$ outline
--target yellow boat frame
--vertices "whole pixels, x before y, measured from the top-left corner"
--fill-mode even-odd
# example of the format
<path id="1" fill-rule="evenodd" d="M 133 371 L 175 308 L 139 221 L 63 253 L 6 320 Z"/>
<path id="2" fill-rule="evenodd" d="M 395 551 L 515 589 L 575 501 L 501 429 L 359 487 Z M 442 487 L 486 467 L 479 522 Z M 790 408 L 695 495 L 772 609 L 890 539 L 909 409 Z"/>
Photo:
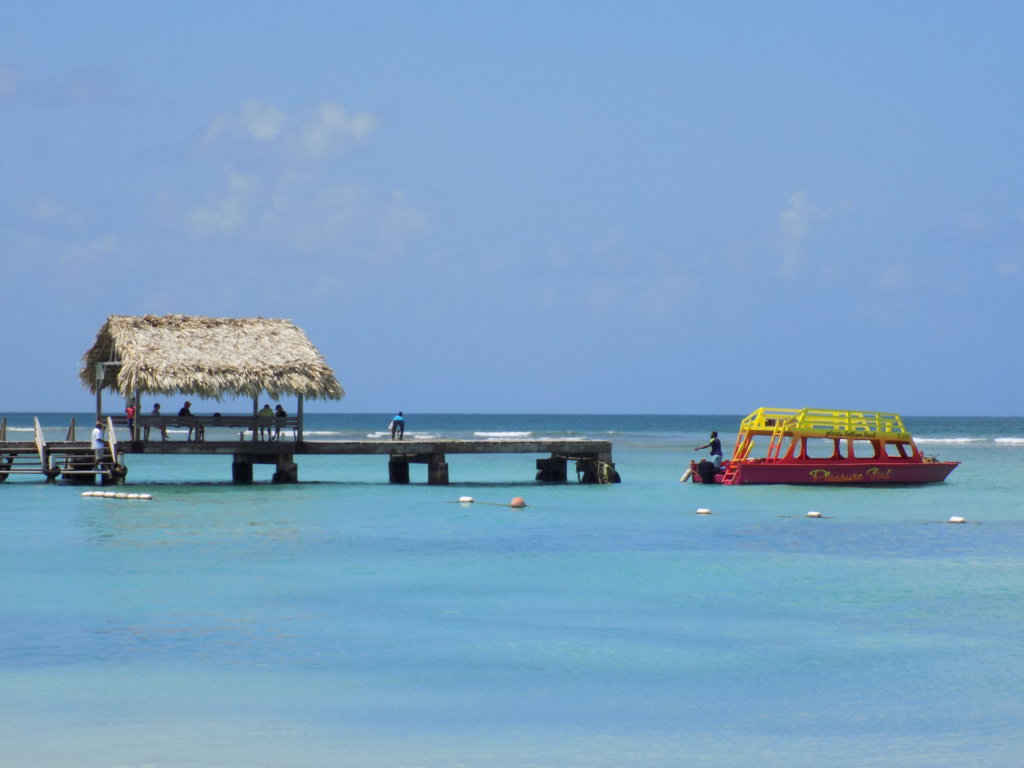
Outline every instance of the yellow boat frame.
<path id="1" fill-rule="evenodd" d="M 755 436 L 769 436 L 770 440 L 766 460 L 778 460 L 783 452 L 802 438 L 861 439 L 901 445 L 901 455 L 908 448 L 911 455 L 917 455 L 918 451 L 899 414 L 882 412 L 817 409 L 812 408 L 792 409 L 761 407 L 741 421 L 732 458 L 733 463 L 749 460 Z"/>

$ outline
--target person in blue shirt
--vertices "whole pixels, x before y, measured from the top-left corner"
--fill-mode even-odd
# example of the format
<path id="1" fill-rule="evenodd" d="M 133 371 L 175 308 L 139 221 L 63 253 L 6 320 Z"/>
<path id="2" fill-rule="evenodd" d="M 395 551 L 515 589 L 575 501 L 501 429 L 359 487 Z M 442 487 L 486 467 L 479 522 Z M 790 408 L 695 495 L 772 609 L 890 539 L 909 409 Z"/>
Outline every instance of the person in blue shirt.
<path id="1" fill-rule="evenodd" d="M 721 467 L 723 458 L 721 442 L 715 430 L 710 433 L 710 438 L 708 443 L 693 449 L 696 450 L 701 450 L 705 448 L 710 448 L 711 458 L 717 472 Z"/>
<path id="2" fill-rule="evenodd" d="M 402 412 L 400 410 L 393 418 L 390 425 L 391 437 L 392 441 L 396 439 L 396 433 L 398 441 L 404 439 L 404 432 L 405 420 Z"/>

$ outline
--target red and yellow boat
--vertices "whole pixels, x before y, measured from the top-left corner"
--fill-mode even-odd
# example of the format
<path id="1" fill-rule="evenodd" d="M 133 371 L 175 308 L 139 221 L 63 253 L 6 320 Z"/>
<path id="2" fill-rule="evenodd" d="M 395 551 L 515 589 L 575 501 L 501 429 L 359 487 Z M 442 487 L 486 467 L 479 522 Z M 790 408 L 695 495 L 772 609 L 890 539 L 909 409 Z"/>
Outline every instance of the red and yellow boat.
<path id="1" fill-rule="evenodd" d="M 892 484 L 917 484 L 941 482 L 960 464 L 955 461 L 940 461 L 922 454 L 898 414 L 881 412 L 802 409 L 759 408 L 742 420 L 732 456 L 713 477 L 707 469 L 692 462 L 690 475 L 695 482 L 710 481 L 727 485 L 747 484 L 856 485 Z"/>

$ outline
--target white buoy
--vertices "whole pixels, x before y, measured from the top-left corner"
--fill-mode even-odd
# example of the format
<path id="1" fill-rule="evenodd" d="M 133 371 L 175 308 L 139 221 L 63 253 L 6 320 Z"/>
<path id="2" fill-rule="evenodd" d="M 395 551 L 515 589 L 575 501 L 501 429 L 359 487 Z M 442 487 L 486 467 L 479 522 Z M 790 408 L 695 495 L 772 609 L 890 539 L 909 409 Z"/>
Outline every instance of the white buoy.
<path id="1" fill-rule="evenodd" d="M 710 509 L 706 508 L 700 508 L 696 510 L 696 514 L 701 515 L 711 515 L 712 513 Z"/>
<path id="2" fill-rule="evenodd" d="M 821 512 L 815 511 L 808 511 L 805 515 L 809 518 L 821 518 L 822 516 Z"/>
<path id="3" fill-rule="evenodd" d="M 127 499 L 152 500 L 152 494 L 103 491 L 86 491 L 82 493 L 82 497 L 93 497 L 106 498 Z"/>
<path id="4" fill-rule="evenodd" d="M 959 516 L 953 516 L 949 518 L 949 523 L 961 524 L 966 523 L 966 518 Z"/>
<path id="5" fill-rule="evenodd" d="M 473 503 L 475 499 L 471 496 L 461 496 L 458 501 L 461 503 Z"/>

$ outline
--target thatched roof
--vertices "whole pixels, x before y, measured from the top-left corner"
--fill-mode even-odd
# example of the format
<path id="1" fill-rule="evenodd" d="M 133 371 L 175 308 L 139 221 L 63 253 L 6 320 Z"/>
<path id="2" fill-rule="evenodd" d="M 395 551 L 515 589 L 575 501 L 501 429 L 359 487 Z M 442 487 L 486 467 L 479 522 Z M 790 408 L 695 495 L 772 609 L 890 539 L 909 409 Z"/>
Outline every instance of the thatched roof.
<path id="1" fill-rule="evenodd" d="M 261 318 L 230 319 L 179 315 L 155 316 L 131 316 L 111 315 L 100 329 L 94 344 L 84 355 L 80 379 L 92 393 L 97 389 L 95 364 L 120 360 L 121 366 L 106 366 L 101 388 L 129 397 L 135 391 L 161 395 L 190 394 L 210 398 L 229 396 L 259 397 L 263 392 L 273 399 L 286 395 L 299 395 L 314 399 L 339 399 L 345 394 L 334 373 L 301 329 L 288 320 Z"/>

